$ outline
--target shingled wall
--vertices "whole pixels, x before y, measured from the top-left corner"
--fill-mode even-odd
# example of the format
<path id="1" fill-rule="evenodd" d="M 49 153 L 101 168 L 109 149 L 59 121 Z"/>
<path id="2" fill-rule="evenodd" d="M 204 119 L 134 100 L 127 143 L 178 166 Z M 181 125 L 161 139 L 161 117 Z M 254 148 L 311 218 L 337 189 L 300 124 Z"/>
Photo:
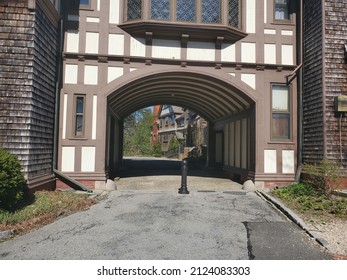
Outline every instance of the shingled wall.
<path id="1" fill-rule="evenodd" d="M 40 181 L 40 177 L 52 177 L 53 146 L 54 104 L 56 72 L 57 37 L 57 27 L 51 23 L 38 4 L 34 10 L 28 9 L 27 1 L 12 1 L 0 1 L 0 111 L 0 145 L 18 156 L 21 162 L 25 176 L 29 183 Z"/>
<path id="2" fill-rule="evenodd" d="M 323 115 L 323 52 L 322 9 L 321 0 L 304 0 L 304 42 L 303 93 L 303 136 L 304 140 L 303 145 L 303 158 L 304 162 L 311 163 L 318 162 L 322 160 L 324 156 L 324 136 Z"/>
<path id="3" fill-rule="evenodd" d="M 335 114 L 334 109 L 334 97 L 340 95 L 347 95 L 347 68 L 344 59 L 344 45 L 347 44 L 347 23 L 346 19 L 347 13 L 347 3 L 343 0 L 325 0 L 325 74 L 326 130 L 326 152 L 328 158 L 337 162 L 341 162 L 347 168 L 347 118 L 342 114 L 341 123 L 341 140 L 340 137 L 340 116 Z M 341 159 L 340 151 L 343 154 Z"/>

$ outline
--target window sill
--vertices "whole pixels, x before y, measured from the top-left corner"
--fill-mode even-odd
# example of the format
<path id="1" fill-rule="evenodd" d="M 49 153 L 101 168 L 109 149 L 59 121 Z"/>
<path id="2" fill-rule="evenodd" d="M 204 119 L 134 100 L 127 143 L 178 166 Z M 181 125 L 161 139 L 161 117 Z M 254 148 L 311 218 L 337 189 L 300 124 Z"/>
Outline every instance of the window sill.
<path id="1" fill-rule="evenodd" d="M 295 26 L 295 25 L 292 21 L 288 20 L 289 21 L 285 20 L 275 20 L 270 24 L 275 25 L 282 25 L 291 26 Z"/>
<path id="2" fill-rule="evenodd" d="M 72 137 L 68 139 L 71 140 L 80 140 L 85 141 L 89 140 L 89 139 L 85 137 L 81 137 L 75 136 L 77 137 Z"/>
<path id="3" fill-rule="evenodd" d="M 291 140 L 285 141 L 287 140 L 272 140 L 267 143 L 269 144 L 281 144 L 285 145 L 283 144 L 292 145 L 296 145 L 294 144 L 296 143 Z"/>

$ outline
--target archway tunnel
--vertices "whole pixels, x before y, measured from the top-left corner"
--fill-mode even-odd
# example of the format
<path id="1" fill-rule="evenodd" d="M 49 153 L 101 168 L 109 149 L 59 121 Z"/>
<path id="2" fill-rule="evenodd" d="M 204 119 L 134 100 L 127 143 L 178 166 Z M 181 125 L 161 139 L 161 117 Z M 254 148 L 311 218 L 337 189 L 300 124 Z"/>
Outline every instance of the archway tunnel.
<path id="1" fill-rule="evenodd" d="M 203 117 L 209 125 L 207 164 L 211 167 L 222 167 L 226 171 L 233 175 L 232 179 L 241 181 L 247 178 L 248 174 L 254 171 L 255 165 L 254 161 L 255 145 L 255 127 L 254 123 L 255 113 L 255 101 L 243 91 L 228 81 L 207 75 L 182 71 L 160 73 L 144 76 L 133 80 L 112 91 L 107 97 L 107 133 L 106 166 L 111 177 L 117 176 L 117 171 L 122 164 L 123 154 L 122 148 L 123 126 L 123 119 L 137 110 L 150 106 L 168 104 L 188 108 Z"/>

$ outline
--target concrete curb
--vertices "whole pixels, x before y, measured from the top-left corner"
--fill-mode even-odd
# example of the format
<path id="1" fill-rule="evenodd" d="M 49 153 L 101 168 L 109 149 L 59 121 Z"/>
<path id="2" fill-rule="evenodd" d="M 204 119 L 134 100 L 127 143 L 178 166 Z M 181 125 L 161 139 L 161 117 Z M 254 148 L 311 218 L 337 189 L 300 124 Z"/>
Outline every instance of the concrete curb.
<path id="1" fill-rule="evenodd" d="M 6 230 L 4 231 L 0 231 L 0 242 L 5 240 L 11 237 L 12 237 L 13 233 L 13 231 L 11 230 Z"/>
<path id="2" fill-rule="evenodd" d="M 334 254 L 334 253 L 329 247 L 329 245 L 327 241 L 320 236 L 318 232 L 310 230 L 309 228 L 301 218 L 296 214 L 276 199 L 268 194 L 260 190 L 257 190 L 256 193 L 272 204 L 278 209 L 292 221 L 305 231 L 305 232 L 317 242 L 326 249 L 332 254 Z"/>

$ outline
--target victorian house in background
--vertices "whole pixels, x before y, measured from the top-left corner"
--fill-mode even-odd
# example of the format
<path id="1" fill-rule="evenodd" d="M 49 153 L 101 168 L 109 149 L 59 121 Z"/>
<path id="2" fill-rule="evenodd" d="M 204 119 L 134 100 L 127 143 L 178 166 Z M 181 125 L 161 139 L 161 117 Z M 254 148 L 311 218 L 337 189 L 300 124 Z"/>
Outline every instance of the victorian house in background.
<path id="1" fill-rule="evenodd" d="M 185 148 L 196 148 L 202 153 L 203 148 L 207 148 L 208 129 L 207 122 L 197 114 L 188 109 L 177 106 L 169 105 L 161 105 L 159 112 L 159 131 L 158 129 L 159 141 L 163 152 L 171 151 L 170 146 L 171 141 L 179 141 L 179 147 L 177 153 L 183 153 Z"/>

